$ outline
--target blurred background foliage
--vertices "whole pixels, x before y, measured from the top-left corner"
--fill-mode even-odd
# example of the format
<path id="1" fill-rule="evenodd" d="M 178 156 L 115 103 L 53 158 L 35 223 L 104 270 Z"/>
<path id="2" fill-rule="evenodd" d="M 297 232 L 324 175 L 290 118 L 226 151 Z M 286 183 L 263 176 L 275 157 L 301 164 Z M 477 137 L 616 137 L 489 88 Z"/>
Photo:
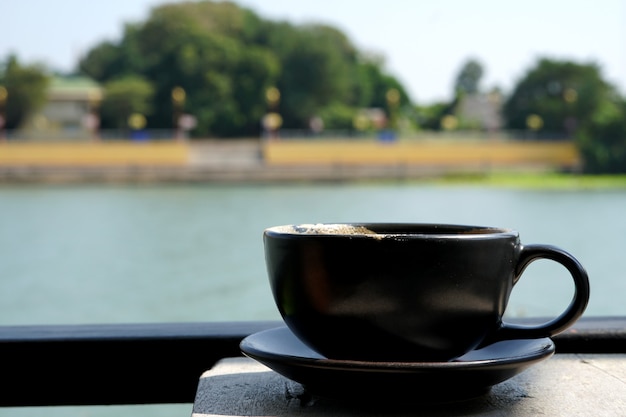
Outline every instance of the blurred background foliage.
<path id="1" fill-rule="evenodd" d="M 177 114 L 192 114 L 196 120 L 191 136 L 224 138 L 259 137 L 262 129 L 260 121 L 267 112 L 280 113 L 284 129 L 311 129 L 311 120 L 321 120 L 325 129 L 355 129 L 355 119 L 365 109 L 381 109 L 394 129 L 401 118 L 404 130 L 445 130 L 446 116 L 453 116 L 463 97 L 492 93 L 502 96 L 501 115 L 505 129 L 547 132 L 555 137 L 576 139 L 588 172 L 626 172 L 626 101 L 612 85 L 605 81 L 599 65 L 541 58 L 516 82 L 512 92 L 504 94 L 493 86 L 488 91 L 480 84 L 484 69 L 479 59 L 471 59 L 461 64 L 448 102 L 416 103 L 407 93 L 401 82 L 385 70 L 384 58 L 361 51 L 337 28 L 321 24 L 295 24 L 264 19 L 252 11 L 229 2 L 202 1 L 168 4 L 154 8 L 145 21 L 127 24 L 119 41 L 106 41 L 92 47 L 77 64 L 76 73 L 94 79 L 105 88 L 101 108 L 101 128 L 119 128 L 125 125 L 129 114 L 143 114 L 151 128 L 173 128 Z M 24 116 L 43 103 L 51 72 L 42 66 L 21 63 L 12 54 L 0 62 L 0 83 L 11 105 L 6 104 L 6 128 L 18 128 Z M 483 128 L 460 120 L 458 128 L 479 130 Z"/>
<path id="2" fill-rule="evenodd" d="M 193 134 L 198 136 L 233 137 L 255 136 L 259 134 L 259 121 L 273 104 L 267 102 L 266 91 L 273 86 L 280 92 L 280 100 L 275 105 L 282 116 L 284 128 L 306 128 L 312 117 L 324 114 L 326 128 L 345 127 L 346 121 L 361 107 L 387 106 L 384 98 L 387 90 L 393 87 L 402 89 L 402 103 L 409 106 L 410 100 L 398 81 L 383 72 L 382 62 L 371 59 L 359 52 L 345 35 L 335 28 L 323 25 L 296 25 L 262 19 L 253 12 L 231 3 L 198 2 L 166 5 L 155 8 L 145 22 L 126 26 L 122 39 L 117 43 L 105 42 L 92 48 L 79 63 L 79 71 L 104 84 L 129 75 L 139 75 L 152 84 L 154 90 L 152 112 L 148 117 L 148 123 L 155 128 L 171 127 L 172 106 L 171 91 L 180 86 L 186 93 L 184 109 L 194 115 L 198 122 Z"/>
<path id="3" fill-rule="evenodd" d="M 10 55 L 0 65 L 0 85 L 2 88 L 0 91 L 0 104 L 4 107 L 5 127 L 9 129 L 14 129 L 20 126 L 31 110 L 41 107 L 45 103 L 46 97 L 46 91 L 50 81 L 50 77 L 46 68 L 40 65 L 36 64 L 25 65 L 20 63 L 15 55 Z M 6 103 L 8 100 L 10 94 L 10 106 Z"/>

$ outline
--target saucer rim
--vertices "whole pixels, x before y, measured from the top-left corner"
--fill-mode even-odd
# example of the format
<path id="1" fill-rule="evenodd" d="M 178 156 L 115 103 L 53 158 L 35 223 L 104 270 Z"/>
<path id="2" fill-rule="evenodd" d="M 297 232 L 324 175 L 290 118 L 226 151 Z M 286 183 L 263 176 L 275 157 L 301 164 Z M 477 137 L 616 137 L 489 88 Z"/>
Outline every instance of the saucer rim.
<path id="1" fill-rule="evenodd" d="M 327 368 L 335 370 L 342 369 L 358 369 L 372 371 L 420 371 L 431 370 L 442 371 L 447 369 L 454 370 L 474 370 L 482 368 L 504 367 L 523 364 L 530 364 L 547 358 L 555 354 L 555 345 L 552 339 L 548 337 L 533 339 L 514 339 L 496 342 L 467 353 L 489 348 L 499 343 L 508 342 L 530 343 L 528 342 L 543 343 L 542 347 L 526 354 L 519 354 L 509 357 L 480 359 L 476 360 L 462 360 L 465 355 L 450 361 L 437 361 L 433 362 L 417 361 L 374 361 L 331 359 L 322 355 L 297 338 L 286 325 L 264 330 L 245 337 L 240 343 L 240 349 L 243 354 L 257 360 L 268 360 L 278 362 L 298 362 L 300 366 L 311 366 Z M 253 344 L 254 340 L 269 335 L 274 336 L 286 333 L 293 337 L 307 349 L 314 353 L 318 357 L 278 353 L 256 348 Z"/>

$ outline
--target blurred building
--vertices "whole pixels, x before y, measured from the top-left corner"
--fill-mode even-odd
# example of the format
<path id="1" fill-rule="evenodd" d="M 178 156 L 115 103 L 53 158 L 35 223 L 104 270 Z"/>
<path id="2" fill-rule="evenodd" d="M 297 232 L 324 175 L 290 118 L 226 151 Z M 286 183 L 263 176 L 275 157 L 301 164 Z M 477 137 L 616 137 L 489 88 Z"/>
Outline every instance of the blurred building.
<path id="1" fill-rule="evenodd" d="M 501 95 L 495 91 L 491 93 L 486 93 L 470 94 L 461 98 L 457 106 L 455 113 L 463 128 L 490 131 L 500 130 L 503 126 L 503 121 L 501 113 L 502 105 Z"/>
<path id="2" fill-rule="evenodd" d="M 71 76 L 73 77 L 54 77 L 51 81 L 48 91 L 48 99 L 46 104 L 37 112 L 29 116 L 23 128 L 20 136 L 36 139 L 89 139 L 95 136 L 99 126 L 99 108 L 103 95 L 103 88 L 94 81 L 85 77 Z"/>

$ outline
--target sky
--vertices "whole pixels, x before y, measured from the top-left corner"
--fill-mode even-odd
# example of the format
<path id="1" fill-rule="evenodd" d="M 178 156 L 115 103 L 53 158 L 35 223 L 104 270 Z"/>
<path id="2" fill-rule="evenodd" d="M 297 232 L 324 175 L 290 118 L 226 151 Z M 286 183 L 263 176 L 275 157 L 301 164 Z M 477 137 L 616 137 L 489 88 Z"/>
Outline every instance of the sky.
<path id="1" fill-rule="evenodd" d="M 617 86 L 622 94 L 626 94 L 626 0 L 436 0 L 385 0 L 381 1 L 361 0 L 235 0 L 240 5 L 253 10 L 263 18 L 288 21 L 295 24 L 310 23 L 326 23 L 341 29 L 359 50 L 384 56 L 385 70 L 399 79 L 415 102 L 424 104 L 450 99 L 455 77 L 468 59 L 477 59 L 485 71 L 480 85 L 486 89 L 497 87 L 507 94 L 541 57 L 599 64 L 605 79 Z M 42 63 L 55 70 L 68 73 L 75 68 L 81 56 L 102 41 L 120 41 L 125 24 L 145 21 L 153 7 L 179 0 L 109 0 L 102 2 L 79 0 L 20 0 L 3 2 L 0 6 L 0 60 L 14 52 L 22 63 Z"/>

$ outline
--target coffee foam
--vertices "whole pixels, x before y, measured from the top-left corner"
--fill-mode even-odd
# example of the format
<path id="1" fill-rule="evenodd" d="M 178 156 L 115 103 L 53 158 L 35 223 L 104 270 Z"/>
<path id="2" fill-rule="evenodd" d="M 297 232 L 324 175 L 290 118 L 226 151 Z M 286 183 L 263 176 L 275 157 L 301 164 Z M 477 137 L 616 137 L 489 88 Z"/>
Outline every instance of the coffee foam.
<path id="1" fill-rule="evenodd" d="M 382 236 L 374 232 L 363 226 L 359 226 L 347 224 L 323 224 L 308 224 L 290 225 L 273 227 L 272 230 L 282 233 L 311 234 L 342 235 L 361 235 Z"/>

